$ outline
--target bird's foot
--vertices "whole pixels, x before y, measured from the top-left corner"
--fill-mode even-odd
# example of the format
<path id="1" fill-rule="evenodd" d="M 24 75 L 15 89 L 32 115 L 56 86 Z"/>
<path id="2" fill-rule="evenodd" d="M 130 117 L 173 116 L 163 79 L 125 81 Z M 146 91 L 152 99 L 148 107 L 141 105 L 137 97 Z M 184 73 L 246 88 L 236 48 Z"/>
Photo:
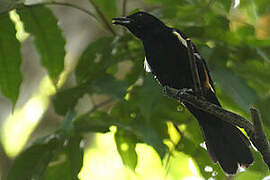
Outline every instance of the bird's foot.
<path id="1" fill-rule="evenodd" d="M 179 90 L 178 91 L 176 95 L 178 97 L 183 93 L 193 93 L 193 90 L 189 88 L 183 88 Z"/>
<path id="2" fill-rule="evenodd" d="M 170 97 L 175 98 L 179 98 L 182 93 L 193 93 L 193 90 L 188 88 L 177 89 L 169 87 L 170 86 L 164 86 L 163 88 L 163 92 Z"/>
<path id="3" fill-rule="evenodd" d="M 190 93 L 192 93 L 194 91 L 190 88 L 183 88 L 178 91 L 180 91 Z"/>

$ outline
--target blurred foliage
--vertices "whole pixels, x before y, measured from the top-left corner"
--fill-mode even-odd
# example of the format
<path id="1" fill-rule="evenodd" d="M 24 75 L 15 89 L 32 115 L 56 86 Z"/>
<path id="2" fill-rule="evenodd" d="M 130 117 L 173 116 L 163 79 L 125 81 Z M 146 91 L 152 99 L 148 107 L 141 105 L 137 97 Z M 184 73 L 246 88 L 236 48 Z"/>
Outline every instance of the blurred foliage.
<path id="1" fill-rule="evenodd" d="M 20 45 L 19 41 L 16 38 L 16 34 L 15 27 L 12 22 L 9 18 L 8 14 L 2 14 L 1 17 L 0 40 L 1 38 L 0 44 L 1 48 L 0 57 L 0 83 L 1 91 L 3 95 L 10 99 L 15 106 L 17 99 L 19 95 L 19 91 L 20 85 L 22 81 L 22 75 L 20 69 L 21 62 Z"/>
<path id="2" fill-rule="evenodd" d="M 110 131 L 111 126 L 117 127 L 114 137 L 117 149 L 122 159 L 123 164 L 135 172 L 139 157 L 136 150 L 137 143 L 144 143 L 154 148 L 162 161 L 168 154 L 170 158 L 179 151 L 191 157 L 197 165 L 202 177 L 220 179 L 224 180 L 225 176 L 218 164 L 212 163 L 206 150 L 200 145 L 203 141 L 198 124 L 190 114 L 174 100 L 167 97 L 162 93 L 162 88 L 150 74 L 146 74 L 143 70 L 144 51 L 141 43 L 131 35 L 120 28 L 111 27 L 110 18 L 121 15 L 119 8 L 122 2 L 115 0 L 89 0 L 89 5 L 93 7 L 95 16 L 101 24 L 107 24 L 108 32 L 89 44 L 82 53 L 73 74 L 76 78 L 76 87 L 60 88 L 52 100 L 56 112 L 63 117 L 62 126 L 58 131 L 38 140 L 17 156 L 12 167 L 9 171 L 8 180 L 50 179 L 77 179 L 83 163 L 84 150 L 81 145 L 85 133 L 94 132 L 105 133 Z M 164 22 L 179 29 L 192 39 L 209 65 L 212 76 L 216 83 L 218 96 L 223 106 L 244 115 L 248 115 L 248 108 L 252 105 L 258 106 L 262 113 L 266 131 L 270 129 L 270 114 L 268 110 L 270 103 L 270 38 L 269 34 L 263 37 L 257 33 L 263 30 L 256 26 L 258 19 L 270 14 L 270 5 L 268 0 L 248 1 L 241 1 L 239 6 L 234 7 L 235 2 L 230 0 L 225 1 L 217 0 L 200 1 L 196 0 L 143 0 L 151 8 L 150 12 L 161 18 Z M 35 5 L 25 5 L 20 1 L 1 1 L 0 27 L 0 84 L 2 95 L 9 99 L 15 105 L 20 92 L 20 85 L 24 76 L 20 73 L 21 60 L 20 43 L 16 38 L 15 27 L 7 14 L 11 9 L 15 9 L 24 25 L 25 30 L 34 37 L 34 44 L 41 58 L 41 63 L 56 86 L 64 67 L 65 47 L 65 40 L 59 27 L 57 18 L 45 4 Z M 236 175 L 234 179 L 260 179 L 269 174 L 267 168 L 258 153 L 254 151 L 255 161 L 247 170 Z M 103 95 L 108 99 L 96 105 L 87 112 L 80 114 L 76 113 L 76 106 L 83 95 Z M 175 142 L 172 133 L 174 127 L 167 124 L 173 122 L 179 125 L 183 135 Z M 129 70 L 121 78 L 117 75 L 122 72 L 120 63 L 131 64 Z M 101 107 L 109 104 L 110 108 L 105 110 Z M 178 179 L 182 176 L 176 173 L 174 179 Z M 211 172 L 205 167 L 212 167 Z M 110 34 L 111 30 L 116 32 Z"/>

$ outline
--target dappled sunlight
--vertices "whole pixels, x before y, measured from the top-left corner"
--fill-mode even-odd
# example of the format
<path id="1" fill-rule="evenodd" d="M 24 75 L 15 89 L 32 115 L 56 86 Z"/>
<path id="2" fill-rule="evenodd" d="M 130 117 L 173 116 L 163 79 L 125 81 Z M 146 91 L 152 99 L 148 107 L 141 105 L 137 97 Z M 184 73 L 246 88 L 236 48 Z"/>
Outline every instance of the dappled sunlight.
<path id="1" fill-rule="evenodd" d="M 16 37 L 19 41 L 23 42 L 25 40 L 29 37 L 29 33 L 25 32 L 23 23 L 20 19 L 19 15 L 17 14 L 15 10 L 11 10 L 13 11 L 10 11 L 9 15 L 12 21 L 14 22 L 17 33 L 16 32 Z"/>
<path id="2" fill-rule="evenodd" d="M 26 143 L 29 137 L 35 128 L 38 124 L 43 114 L 46 110 L 48 106 L 49 102 L 49 97 L 55 93 L 55 89 L 48 77 L 49 76 L 45 76 L 41 82 L 39 90 L 33 95 L 23 107 L 19 109 L 15 109 L 13 113 L 9 115 L 3 126 L 1 133 L 1 138 L 5 149 L 7 154 L 11 157 L 15 157 L 22 149 Z M 43 90 L 46 89 L 46 91 Z"/>
<path id="3" fill-rule="evenodd" d="M 79 176 L 83 180 L 103 180 L 107 179 L 114 180 L 133 180 L 137 179 L 144 180 L 168 180 L 181 179 L 190 180 L 192 179 L 197 180 L 201 180 L 198 170 L 191 158 L 183 153 L 177 152 L 172 156 L 170 157 L 169 164 L 167 168 L 165 166 L 165 161 L 162 163 L 157 153 L 152 147 L 145 144 L 137 144 L 136 149 L 137 154 L 138 152 L 138 163 L 136 168 L 135 173 L 128 168 L 123 165 L 120 155 L 118 154 L 114 139 L 115 128 L 111 128 L 112 132 L 104 134 L 97 133 L 93 141 L 91 146 L 85 151 L 84 160 L 84 164 Z"/>
<path id="4" fill-rule="evenodd" d="M 136 150 L 138 154 L 138 164 L 136 170 L 136 171 L 141 178 L 141 179 L 148 180 L 160 180 L 164 179 L 166 174 L 165 170 L 162 166 L 162 163 L 158 155 L 155 150 L 151 147 L 145 144 L 139 144 L 136 146 Z"/>
<path id="5" fill-rule="evenodd" d="M 135 175 L 129 170 L 123 166 L 120 156 L 118 154 L 116 146 L 115 146 L 113 133 L 100 134 L 98 132 L 92 142 L 93 144 L 85 151 L 84 160 L 84 164 L 79 176 L 83 180 L 106 180 L 108 179 L 113 180 L 117 180 L 136 179 L 136 175 Z"/>
<path id="6" fill-rule="evenodd" d="M 200 175 L 198 173 L 198 172 L 197 168 L 194 163 L 192 159 L 193 158 L 189 158 L 189 162 L 188 165 L 189 163 L 189 168 L 192 173 L 196 176 Z"/>

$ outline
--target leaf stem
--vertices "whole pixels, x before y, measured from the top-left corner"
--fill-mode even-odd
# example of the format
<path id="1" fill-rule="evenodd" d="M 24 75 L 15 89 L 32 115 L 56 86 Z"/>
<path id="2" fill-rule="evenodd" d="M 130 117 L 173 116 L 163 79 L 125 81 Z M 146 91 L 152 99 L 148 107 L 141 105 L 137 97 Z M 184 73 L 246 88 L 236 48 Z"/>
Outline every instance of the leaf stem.
<path id="1" fill-rule="evenodd" d="M 117 35 L 113 28 L 112 27 L 103 13 L 100 9 L 94 2 L 93 0 L 89 0 L 89 1 L 92 5 L 103 22 L 105 26 L 114 36 Z"/>
<path id="2" fill-rule="evenodd" d="M 98 21 L 98 19 L 96 15 L 90 11 L 74 4 L 72 4 L 64 2 L 58 2 L 52 1 L 50 2 L 45 2 L 33 4 L 25 5 L 23 6 L 32 6 L 47 5 L 53 5 L 66 6 L 72 8 L 77 9 L 87 14 L 94 19 Z"/>
<path id="3" fill-rule="evenodd" d="M 88 115 L 95 111 L 96 110 L 111 103 L 113 100 L 112 99 L 108 99 L 98 104 L 96 104 L 93 106 L 94 107 L 90 109 L 86 114 Z"/>

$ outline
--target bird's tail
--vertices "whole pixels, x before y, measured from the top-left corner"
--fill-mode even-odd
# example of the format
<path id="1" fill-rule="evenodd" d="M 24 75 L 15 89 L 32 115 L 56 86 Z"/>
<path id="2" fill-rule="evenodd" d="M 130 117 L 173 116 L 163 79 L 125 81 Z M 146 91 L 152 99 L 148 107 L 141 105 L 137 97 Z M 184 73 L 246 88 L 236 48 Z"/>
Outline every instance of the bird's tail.
<path id="1" fill-rule="evenodd" d="M 253 157 L 249 147 L 250 145 L 249 141 L 238 128 L 226 122 L 219 119 L 212 115 L 198 109 L 188 104 L 186 105 L 189 110 L 196 118 L 199 122 L 209 154 L 214 162 L 219 162 L 219 163 L 224 171 L 229 174 L 235 174 L 237 170 L 239 165 L 247 168 L 253 161 Z M 216 104 L 219 104 L 216 98 Z"/>

